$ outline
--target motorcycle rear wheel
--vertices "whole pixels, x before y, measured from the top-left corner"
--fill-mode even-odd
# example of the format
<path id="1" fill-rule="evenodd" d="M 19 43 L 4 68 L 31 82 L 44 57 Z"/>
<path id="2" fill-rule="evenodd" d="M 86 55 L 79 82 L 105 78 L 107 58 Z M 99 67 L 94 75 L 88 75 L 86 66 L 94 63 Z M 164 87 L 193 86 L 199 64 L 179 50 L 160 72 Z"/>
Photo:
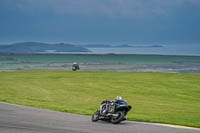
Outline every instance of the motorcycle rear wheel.
<path id="1" fill-rule="evenodd" d="M 120 123 L 124 118 L 125 114 L 123 113 L 125 112 L 119 111 L 115 113 L 119 115 L 118 117 L 112 117 L 111 119 L 111 123 L 116 124 Z"/>

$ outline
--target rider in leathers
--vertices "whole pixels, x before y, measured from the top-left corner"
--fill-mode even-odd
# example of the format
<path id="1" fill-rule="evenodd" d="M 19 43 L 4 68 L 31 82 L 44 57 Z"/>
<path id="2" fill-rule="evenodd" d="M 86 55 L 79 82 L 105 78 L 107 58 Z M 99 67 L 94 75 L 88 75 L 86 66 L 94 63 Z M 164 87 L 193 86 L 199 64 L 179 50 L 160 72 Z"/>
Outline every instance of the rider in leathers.
<path id="1" fill-rule="evenodd" d="M 100 112 L 100 113 L 105 114 L 109 114 L 111 111 L 111 105 L 115 104 L 113 103 L 118 103 L 118 101 L 122 100 L 122 97 L 121 96 L 117 96 L 114 101 L 110 100 L 105 100 L 101 103 Z"/>

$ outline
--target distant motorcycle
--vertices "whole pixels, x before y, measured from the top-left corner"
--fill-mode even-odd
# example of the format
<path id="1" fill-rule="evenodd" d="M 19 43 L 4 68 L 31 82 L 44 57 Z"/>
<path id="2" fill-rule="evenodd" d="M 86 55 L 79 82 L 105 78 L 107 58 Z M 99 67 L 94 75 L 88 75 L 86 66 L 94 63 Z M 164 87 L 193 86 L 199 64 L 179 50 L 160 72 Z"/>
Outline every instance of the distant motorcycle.
<path id="1" fill-rule="evenodd" d="M 103 111 L 106 107 L 106 104 L 102 105 L 101 105 L 100 109 L 97 110 L 92 116 L 92 122 L 95 122 L 99 120 L 111 122 L 111 123 L 116 124 L 120 123 L 122 121 L 127 120 L 126 116 L 129 111 L 130 111 L 132 107 L 131 106 L 127 104 L 125 100 L 118 100 L 120 101 L 112 102 L 110 103 L 111 107 L 110 105 L 109 113 L 103 113 Z"/>
<path id="2" fill-rule="evenodd" d="M 72 70 L 75 71 L 79 70 L 80 68 L 78 64 L 76 63 L 75 62 L 72 66 Z"/>

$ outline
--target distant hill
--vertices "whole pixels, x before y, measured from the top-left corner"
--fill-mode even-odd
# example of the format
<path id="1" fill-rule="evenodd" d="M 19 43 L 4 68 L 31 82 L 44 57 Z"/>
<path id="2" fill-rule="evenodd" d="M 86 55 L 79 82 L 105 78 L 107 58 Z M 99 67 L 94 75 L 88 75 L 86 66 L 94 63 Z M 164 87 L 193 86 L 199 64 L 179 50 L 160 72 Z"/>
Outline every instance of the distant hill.
<path id="1" fill-rule="evenodd" d="M 112 45 L 100 44 L 85 44 L 87 45 L 83 45 L 83 47 L 88 48 L 109 48 L 114 47 Z"/>
<path id="2" fill-rule="evenodd" d="M 153 48 L 158 47 L 164 47 L 161 45 L 140 45 L 142 46 L 138 45 L 130 45 L 126 44 L 118 45 L 113 45 L 99 44 L 89 44 L 87 45 L 83 45 L 83 47 L 88 48 L 127 48 L 131 47 L 136 48 L 150 48 L 155 47 Z"/>
<path id="3" fill-rule="evenodd" d="M 57 44 L 52 44 L 36 42 L 23 42 L 19 43 L 16 43 L 8 45 L 0 45 L 0 52 L 5 53 L 40 53 L 59 52 L 91 52 L 88 49 L 83 47 L 70 44 L 59 43 Z"/>

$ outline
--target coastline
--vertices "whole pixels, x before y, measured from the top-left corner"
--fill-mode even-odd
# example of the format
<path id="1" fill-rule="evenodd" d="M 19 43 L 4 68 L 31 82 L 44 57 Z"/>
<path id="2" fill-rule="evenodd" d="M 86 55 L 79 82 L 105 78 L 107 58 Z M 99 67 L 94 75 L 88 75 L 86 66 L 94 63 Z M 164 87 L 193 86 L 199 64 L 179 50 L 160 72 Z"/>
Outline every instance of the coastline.
<path id="1" fill-rule="evenodd" d="M 138 56 L 136 55 L 141 56 L 172 56 L 179 57 L 177 56 L 184 57 L 200 57 L 200 55 L 192 55 L 176 54 L 142 54 L 126 53 L 111 53 L 113 52 L 107 53 L 101 53 L 85 52 L 44 52 L 28 53 L 14 53 L 0 52 L 0 55 L 134 55 Z"/>

